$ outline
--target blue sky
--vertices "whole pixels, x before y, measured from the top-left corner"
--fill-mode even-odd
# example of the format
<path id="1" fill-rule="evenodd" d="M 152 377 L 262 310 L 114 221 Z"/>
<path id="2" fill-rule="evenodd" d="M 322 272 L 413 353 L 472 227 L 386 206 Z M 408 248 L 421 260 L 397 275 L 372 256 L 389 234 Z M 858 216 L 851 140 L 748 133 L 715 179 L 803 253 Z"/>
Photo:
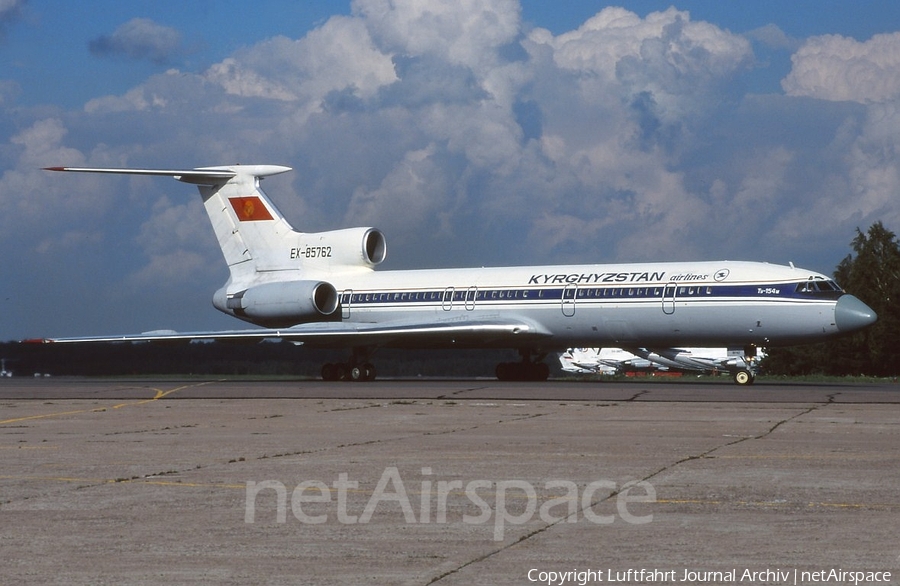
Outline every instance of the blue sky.
<path id="1" fill-rule="evenodd" d="M 265 189 L 299 229 L 311 231 L 362 225 L 378 226 L 388 234 L 388 268 L 734 258 L 798 264 L 828 274 L 848 251 L 855 229 L 879 221 L 900 231 L 900 5 L 895 2 L 757 1 L 618 2 L 509 0 L 308 2 L 231 0 L 180 2 L 99 0 L 89 3 L 8 0 L 0 3 L 0 237 L 4 252 L 0 265 L 0 339 L 177 329 L 229 328 L 237 325 L 211 308 L 210 297 L 228 275 L 193 188 L 164 179 L 59 176 L 38 170 L 45 165 L 184 167 L 242 162 L 289 164 L 296 172 L 267 180 Z"/>

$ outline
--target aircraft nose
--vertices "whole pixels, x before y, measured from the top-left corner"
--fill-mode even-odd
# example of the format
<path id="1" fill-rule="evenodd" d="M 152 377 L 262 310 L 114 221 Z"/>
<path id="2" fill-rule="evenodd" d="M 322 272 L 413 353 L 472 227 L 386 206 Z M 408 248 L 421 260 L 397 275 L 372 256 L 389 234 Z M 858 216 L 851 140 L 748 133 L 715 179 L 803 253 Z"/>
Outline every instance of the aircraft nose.
<path id="1" fill-rule="evenodd" d="M 835 308 L 835 323 L 839 331 L 843 333 L 855 331 L 863 328 L 874 323 L 877 319 L 876 313 L 868 306 L 853 295 L 845 294 L 838 299 Z"/>

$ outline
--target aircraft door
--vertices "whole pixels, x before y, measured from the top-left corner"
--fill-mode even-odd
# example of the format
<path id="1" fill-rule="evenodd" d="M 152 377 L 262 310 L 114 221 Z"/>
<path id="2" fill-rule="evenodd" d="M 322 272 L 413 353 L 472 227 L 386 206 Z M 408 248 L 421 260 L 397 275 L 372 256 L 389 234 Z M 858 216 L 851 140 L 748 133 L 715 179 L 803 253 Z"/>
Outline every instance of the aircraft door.
<path id="1" fill-rule="evenodd" d="M 477 287 L 472 286 L 467 289 L 465 299 L 465 307 L 468 312 L 474 310 L 477 293 Z"/>
<path id="2" fill-rule="evenodd" d="M 341 305 L 342 319 L 348 319 L 350 316 L 350 311 L 352 295 L 352 290 L 347 289 L 343 291 L 341 295 L 341 299 L 340 303 Z"/>
<path id="3" fill-rule="evenodd" d="M 562 305 L 561 306 L 563 315 L 567 317 L 572 317 L 575 313 L 575 306 L 577 294 L 577 284 L 573 283 L 570 283 L 563 289 L 561 301 Z"/>
<path id="4" fill-rule="evenodd" d="M 454 287 L 447 287 L 443 293 L 442 302 L 442 309 L 449 312 L 452 308 L 454 292 Z"/>
<path id="5" fill-rule="evenodd" d="M 669 283 L 664 287 L 662 302 L 662 309 L 665 314 L 670 315 L 674 313 L 675 309 L 675 300 L 677 287 L 675 283 Z"/>

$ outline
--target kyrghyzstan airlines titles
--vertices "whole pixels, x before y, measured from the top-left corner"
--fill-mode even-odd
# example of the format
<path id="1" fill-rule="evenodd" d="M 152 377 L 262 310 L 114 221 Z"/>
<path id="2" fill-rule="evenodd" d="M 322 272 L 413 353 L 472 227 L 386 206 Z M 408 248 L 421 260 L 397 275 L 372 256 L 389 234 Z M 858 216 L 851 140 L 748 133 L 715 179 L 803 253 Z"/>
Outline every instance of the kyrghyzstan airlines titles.
<path id="1" fill-rule="evenodd" d="M 628 272 L 606 273 L 580 273 L 558 274 L 533 274 L 527 283 L 536 285 L 547 284 L 589 284 L 600 283 L 683 282 L 704 281 L 709 280 L 709 274 L 701 274 L 687 273 L 674 275 L 666 279 L 666 272 Z"/>

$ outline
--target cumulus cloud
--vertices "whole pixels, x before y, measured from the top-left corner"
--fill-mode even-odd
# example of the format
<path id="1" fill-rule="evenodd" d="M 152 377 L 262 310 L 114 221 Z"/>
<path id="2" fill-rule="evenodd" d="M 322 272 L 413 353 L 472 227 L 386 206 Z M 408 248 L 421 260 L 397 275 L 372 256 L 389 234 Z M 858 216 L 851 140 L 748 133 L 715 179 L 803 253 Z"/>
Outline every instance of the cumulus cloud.
<path id="1" fill-rule="evenodd" d="M 802 45 L 802 41 L 789 36 L 775 24 L 770 23 L 746 33 L 747 37 L 773 49 L 777 49 L 795 51 Z"/>
<path id="2" fill-rule="evenodd" d="M 324 99 L 332 92 L 345 92 L 357 99 L 368 99 L 382 87 L 397 80 L 390 54 L 383 53 L 374 46 L 368 30 L 360 19 L 334 16 L 321 27 L 312 31 L 304 38 L 297 40 L 279 37 L 265 41 L 211 67 L 204 75 L 205 79 L 222 87 L 228 94 L 243 97 L 257 97 L 295 103 L 297 115 L 306 116 L 321 111 Z"/>
<path id="3" fill-rule="evenodd" d="M 44 118 L 38 120 L 9 139 L 7 150 L 14 152 L 15 160 L 0 176 L 0 205 L 12 213 L 0 217 L 0 231 L 6 239 L 16 239 L 29 232 L 39 224 L 55 227 L 68 220 L 96 217 L 108 208 L 108 189 L 94 189 L 99 183 L 88 175 L 73 177 L 69 185 L 55 181 L 49 172 L 41 170 L 47 166 L 77 166 L 85 164 L 86 156 L 80 151 L 65 145 L 68 130 L 60 118 Z M 77 189 L 86 189 L 82 194 L 72 188 L 77 185 Z"/>
<path id="4" fill-rule="evenodd" d="M 625 91 L 634 97 L 648 92 L 661 115 L 674 119 L 703 106 L 706 94 L 733 77 L 735 73 L 749 66 L 752 54 L 749 43 L 745 39 L 708 23 L 691 21 L 688 13 L 671 8 L 663 12 L 652 13 L 643 19 L 623 8 L 611 7 L 604 9 L 577 29 L 554 38 L 547 31 L 539 30 L 531 34 L 531 41 L 549 44 L 553 49 L 553 59 L 558 66 L 581 76 L 595 76 L 604 81 L 603 87 Z"/>
<path id="5" fill-rule="evenodd" d="M 876 35 L 864 42 L 838 35 L 826 35 L 809 38 L 792 57 L 792 70 L 782 83 L 785 93 L 794 96 L 805 96 L 828 100 L 868 103 L 879 103 L 900 98 L 900 32 Z"/>
<path id="6" fill-rule="evenodd" d="M 363 20 L 380 46 L 393 54 L 422 55 L 434 55 L 452 64 L 464 65 L 477 69 L 496 62 L 497 49 L 513 41 L 520 32 L 520 12 L 517 0 L 463 0 L 455 2 L 420 2 L 416 0 L 354 0 L 353 12 Z"/>
<path id="7" fill-rule="evenodd" d="M 121 56 L 136 60 L 148 60 L 159 65 L 165 64 L 181 56 L 184 52 L 180 33 L 176 29 L 159 24 L 150 19 L 144 18 L 135 18 L 118 27 L 112 34 L 101 36 L 89 42 L 88 47 L 92 54 L 102 57 L 113 56 Z"/>
<path id="8" fill-rule="evenodd" d="M 846 118 L 836 131 L 828 152 L 841 152 L 837 170 L 830 168 L 821 195 L 807 199 L 807 211 L 791 210 L 785 215 L 785 222 L 794 222 L 796 226 L 854 224 L 861 227 L 877 219 L 891 226 L 900 226 L 900 208 L 897 204 L 897 195 L 900 191 L 900 143 L 897 138 L 900 134 L 900 32 L 876 35 L 864 42 L 838 35 L 823 35 L 808 39 L 792 57 L 792 70 L 782 83 L 785 92 L 792 96 L 866 105 L 861 115 Z"/>
<path id="9" fill-rule="evenodd" d="M 849 166 L 849 187 L 854 197 L 852 201 L 843 204 L 845 216 L 849 218 L 879 217 L 889 226 L 900 226 L 900 207 L 896 204 L 900 192 L 900 166 L 897 161 L 900 145 L 900 102 L 894 101 L 889 103 L 875 105 L 868 109 L 866 118 L 860 132 L 847 155 Z"/>

